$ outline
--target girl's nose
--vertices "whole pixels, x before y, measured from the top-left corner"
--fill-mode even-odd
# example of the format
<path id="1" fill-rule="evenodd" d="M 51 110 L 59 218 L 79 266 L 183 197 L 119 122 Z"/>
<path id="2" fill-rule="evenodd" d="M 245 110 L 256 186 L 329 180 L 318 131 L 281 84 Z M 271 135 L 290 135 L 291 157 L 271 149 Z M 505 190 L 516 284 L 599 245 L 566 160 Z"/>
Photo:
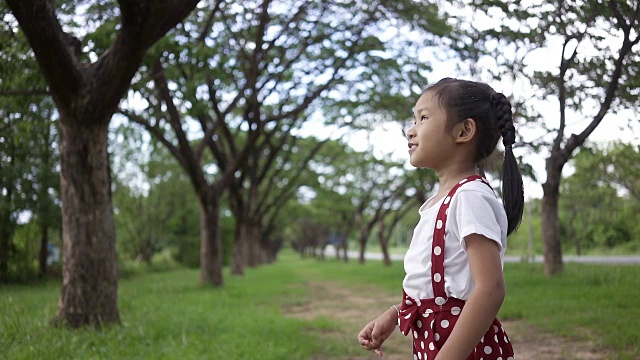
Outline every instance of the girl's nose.
<path id="1" fill-rule="evenodd" d="M 403 135 L 409 139 L 411 139 L 416 136 L 415 135 L 414 126 L 413 122 L 406 124 L 403 129 Z"/>

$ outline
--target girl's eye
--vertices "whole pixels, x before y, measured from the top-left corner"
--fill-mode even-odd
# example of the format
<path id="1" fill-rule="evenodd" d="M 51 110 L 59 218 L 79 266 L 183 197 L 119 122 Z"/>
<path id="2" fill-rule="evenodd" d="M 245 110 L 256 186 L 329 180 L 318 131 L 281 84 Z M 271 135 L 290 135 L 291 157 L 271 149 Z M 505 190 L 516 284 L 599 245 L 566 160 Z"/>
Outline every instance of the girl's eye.
<path id="1" fill-rule="evenodd" d="M 423 116 L 420 117 L 420 121 L 424 121 L 428 119 L 428 117 L 423 115 Z"/>

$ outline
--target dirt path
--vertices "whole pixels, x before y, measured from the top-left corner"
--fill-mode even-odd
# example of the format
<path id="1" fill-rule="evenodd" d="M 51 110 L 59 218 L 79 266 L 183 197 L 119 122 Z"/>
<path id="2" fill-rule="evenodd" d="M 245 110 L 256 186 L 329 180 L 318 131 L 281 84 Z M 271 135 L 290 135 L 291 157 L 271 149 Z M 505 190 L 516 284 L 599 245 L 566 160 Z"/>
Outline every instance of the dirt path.
<path id="1" fill-rule="evenodd" d="M 288 310 L 291 315 L 301 318 L 310 319 L 321 317 L 335 320 L 339 313 L 339 321 L 343 324 L 337 330 L 328 332 L 322 335 L 345 339 L 352 339 L 354 348 L 360 348 L 356 338 L 357 334 L 365 324 L 386 309 L 389 305 L 397 302 L 397 297 L 370 288 L 354 289 L 342 287 L 339 283 L 321 282 L 313 282 L 308 284 L 311 295 L 308 302 Z M 545 333 L 524 321 L 512 320 L 502 322 L 514 344 L 514 348 L 517 360 L 605 360 L 611 358 L 610 354 L 597 350 L 593 343 L 585 341 L 578 341 Z M 384 360 L 406 360 L 412 358 L 411 347 L 411 338 L 402 336 L 399 332 L 395 332 L 382 346 L 385 353 Z M 381 359 L 373 354 L 362 350 L 362 354 L 331 360 L 358 360 Z M 329 358 L 315 358 L 312 360 L 324 360 Z"/>

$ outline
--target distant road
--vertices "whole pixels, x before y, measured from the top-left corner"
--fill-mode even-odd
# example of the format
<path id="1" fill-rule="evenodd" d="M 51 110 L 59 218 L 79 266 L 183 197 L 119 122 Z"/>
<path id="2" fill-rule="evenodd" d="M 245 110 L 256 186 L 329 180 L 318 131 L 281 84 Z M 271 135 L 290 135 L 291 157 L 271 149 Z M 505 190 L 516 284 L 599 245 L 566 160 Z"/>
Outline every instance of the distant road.
<path id="1" fill-rule="evenodd" d="M 586 255 L 582 256 L 566 255 L 562 257 L 564 262 L 586 263 L 593 264 L 640 264 L 640 256 L 631 255 L 609 256 L 594 256 Z M 382 260 L 382 254 L 378 253 L 366 252 L 365 255 L 365 259 L 370 260 Z M 522 257 L 518 256 L 505 256 L 505 262 L 522 262 Z M 390 258 L 394 261 L 402 261 L 405 255 L 392 254 Z M 349 258 L 353 259 L 357 259 L 360 254 L 356 251 L 348 251 Z M 543 262 L 543 256 L 536 256 L 534 262 L 539 263 Z M 334 254 L 327 254 L 327 256 L 331 256 Z"/>

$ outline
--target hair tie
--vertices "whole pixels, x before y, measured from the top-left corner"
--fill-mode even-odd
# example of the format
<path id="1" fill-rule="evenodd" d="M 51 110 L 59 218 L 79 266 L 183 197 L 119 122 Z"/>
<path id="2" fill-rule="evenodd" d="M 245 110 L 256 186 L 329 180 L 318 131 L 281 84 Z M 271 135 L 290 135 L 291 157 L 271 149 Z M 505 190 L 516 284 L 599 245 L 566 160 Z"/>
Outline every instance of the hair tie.
<path id="1" fill-rule="evenodd" d="M 512 150 L 512 144 L 507 144 L 509 145 L 505 145 L 505 150 L 510 149 L 508 150 Z"/>

